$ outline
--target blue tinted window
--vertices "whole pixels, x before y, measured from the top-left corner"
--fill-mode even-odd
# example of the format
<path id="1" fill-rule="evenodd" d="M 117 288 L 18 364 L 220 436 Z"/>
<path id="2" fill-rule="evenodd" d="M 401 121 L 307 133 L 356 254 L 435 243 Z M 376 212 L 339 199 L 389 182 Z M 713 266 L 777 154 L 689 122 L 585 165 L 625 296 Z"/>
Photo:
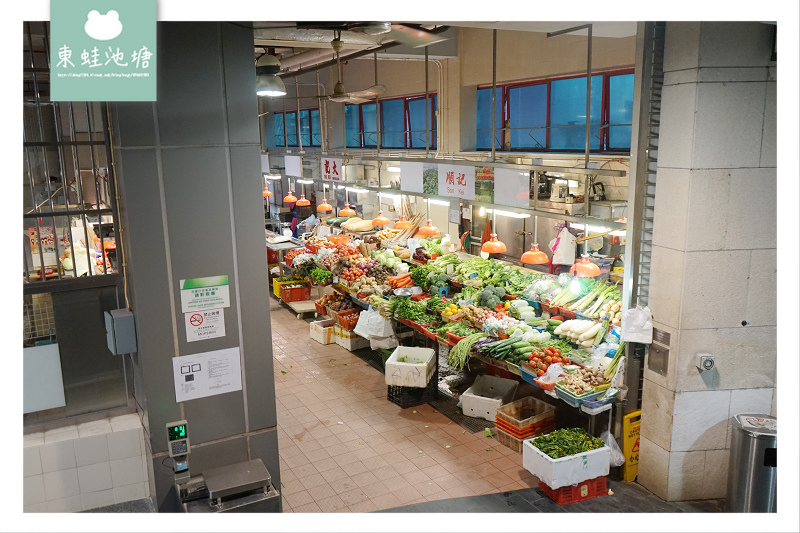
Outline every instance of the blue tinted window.
<path id="1" fill-rule="evenodd" d="M 550 137 L 550 149 L 561 149 L 577 150 L 585 148 L 586 77 L 581 77 L 551 81 L 550 122 L 551 128 Z M 590 124 L 600 124 L 602 113 L 602 75 L 592 76 L 591 97 L 591 119 Z M 591 127 L 590 149 L 596 150 L 600 148 L 599 127 Z"/>
<path id="2" fill-rule="evenodd" d="M 512 88 L 509 89 L 509 112 L 511 132 L 511 149 L 545 149 L 547 145 L 546 127 L 547 123 L 547 84 Z"/>
<path id="3" fill-rule="evenodd" d="M 426 100 L 424 97 L 408 100 L 410 131 L 410 148 L 426 148 L 426 126 L 429 130 L 428 141 L 428 148 L 435 148 L 436 140 L 436 127 L 435 116 L 428 112 L 426 124 Z M 429 108 L 436 109 L 436 95 L 429 95 L 428 100 Z"/>
<path id="4" fill-rule="evenodd" d="M 492 149 L 492 92 L 491 88 L 486 88 L 477 90 L 477 128 L 476 149 Z M 495 148 L 502 148 L 502 110 L 503 106 L 502 87 L 496 87 L 495 138 Z"/>
<path id="5" fill-rule="evenodd" d="M 311 137 L 309 118 L 309 110 L 300 110 L 300 135 L 302 146 L 309 146 Z"/>
<path id="6" fill-rule="evenodd" d="M 285 146 L 284 129 L 284 115 L 281 113 L 275 113 L 273 121 L 273 126 L 274 138 L 275 146 L 279 147 L 281 146 Z"/>
<path id="7" fill-rule="evenodd" d="M 377 129 L 376 108 L 376 104 L 372 103 L 373 104 L 361 104 L 361 111 L 364 137 L 363 138 L 363 146 L 377 146 Z"/>
<path id="8" fill-rule="evenodd" d="M 311 109 L 310 112 L 311 141 L 309 144 L 312 146 L 321 146 L 320 121 L 320 114 L 319 109 Z"/>
<path id="9" fill-rule="evenodd" d="M 404 112 L 405 103 L 403 99 L 394 99 L 381 102 L 381 120 L 382 128 L 381 145 L 385 147 L 397 148 L 401 148 L 405 147 L 405 110 Z"/>
<path id="10" fill-rule="evenodd" d="M 345 104 L 345 124 L 347 143 L 347 147 L 361 147 L 359 129 L 360 131 L 359 109 L 359 105 L 351 105 Z"/>
<path id="11" fill-rule="evenodd" d="M 298 146 L 297 129 L 297 112 L 292 112 L 290 113 L 285 113 L 286 123 L 286 136 L 288 140 L 288 146 Z"/>
<path id="12" fill-rule="evenodd" d="M 633 109 L 633 92 L 634 74 L 626 74 L 609 77 L 609 136 L 608 147 L 616 149 L 630 149 L 631 141 Z M 623 126 L 614 126 L 614 124 L 627 124 Z"/>

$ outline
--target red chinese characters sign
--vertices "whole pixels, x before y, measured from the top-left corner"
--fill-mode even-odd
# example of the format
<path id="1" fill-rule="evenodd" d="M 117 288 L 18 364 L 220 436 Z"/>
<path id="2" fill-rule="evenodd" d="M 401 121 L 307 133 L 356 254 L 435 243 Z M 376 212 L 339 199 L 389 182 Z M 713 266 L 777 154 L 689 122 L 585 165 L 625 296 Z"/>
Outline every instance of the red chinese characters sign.
<path id="1" fill-rule="evenodd" d="M 320 167 L 322 179 L 326 181 L 344 181 L 342 162 L 342 159 L 322 158 L 320 161 Z"/>
<path id="2" fill-rule="evenodd" d="M 475 196 L 475 166 L 445 165 L 440 164 L 438 169 L 439 185 L 438 191 L 440 196 L 447 196 L 456 197 L 469 200 L 474 200 Z"/>

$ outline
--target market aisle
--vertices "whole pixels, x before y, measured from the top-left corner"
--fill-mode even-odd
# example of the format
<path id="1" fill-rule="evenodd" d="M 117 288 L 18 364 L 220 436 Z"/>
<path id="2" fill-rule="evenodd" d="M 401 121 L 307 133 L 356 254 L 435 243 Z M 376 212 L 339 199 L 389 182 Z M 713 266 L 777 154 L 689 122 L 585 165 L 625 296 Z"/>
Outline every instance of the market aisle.
<path id="1" fill-rule="evenodd" d="M 308 324 L 275 299 L 270 297 L 271 307 L 283 504 L 284 512 L 367 512 L 450 498 L 487 494 L 534 487 L 538 480 L 521 466 L 521 456 L 481 433 L 471 434 L 428 405 L 403 410 L 386 399 L 387 388 L 382 374 L 350 352 L 335 344 L 324 346 L 310 339 Z"/>

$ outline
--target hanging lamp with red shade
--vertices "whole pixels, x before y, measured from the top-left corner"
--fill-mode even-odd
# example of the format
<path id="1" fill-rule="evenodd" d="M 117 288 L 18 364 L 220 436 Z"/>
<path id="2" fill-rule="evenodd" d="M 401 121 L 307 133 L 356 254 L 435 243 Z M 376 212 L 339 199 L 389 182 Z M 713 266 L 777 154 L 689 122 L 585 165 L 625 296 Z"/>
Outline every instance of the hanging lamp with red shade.
<path id="1" fill-rule="evenodd" d="M 283 202 L 286 203 L 293 203 L 297 202 L 297 198 L 293 193 L 291 189 L 291 179 L 288 180 L 289 184 L 289 191 L 285 197 L 283 198 Z"/>
<path id="2" fill-rule="evenodd" d="M 344 208 L 339 211 L 339 216 L 344 217 L 351 217 L 356 216 L 356 211 L 350 207 L 349 203 L 346 203 Z"/>
<path id="3" fill-rule="evenodd" d="M 406 220 L 405 216 L 401 216 L 399 220 L 393 225 L 393 229 L 403 230 L 407 230 L 413 228 L 413 223 L 407 220 Z"/>
<path id="4" fill-rule="evenodd" d="M 299 207 L 306 207 L 311 205 L 311 202 L 307 199 L 306 198 L 304 194 L 304 183 L 301 183 L 301 196 L 299 200 L 297 201 L 296 205 Z"/>
<path id="5" fill-rule="evenodd" d="M 484 243 L 481 247 L 481 251 L 485 253 L 492 254 L 497 254 L 506 252 L 507 248 L 505 244 L 497 239 L 497 234 L 494 232 L 492 232 L 489 240 Z M 496 226 L 496 210 L 492 210 L 493 218 L 493 226 Z"/>
<path id="6" fill-rule="evenodd" d="M 323 183 L 323 202 L 317 206 L 317 211 L 320 212 L 327 213 L 332 211 L 333 207 L 328 203 L 326 198 L 325 183 Z"/>
<path id="7" fill-rule="evenodd" d="M 600 268 L 590 260 L 589 256 L 585 254 L 581 256 L 580 260 L 570 267 L 569 274 L 579 277 L 595 277 L 601 274 Z"/>
<path id="8" fill-rule="evenodd" d="M 534 216 L 534 241 L 531 245 L 531 249 L 525 252 L 521 255 L 520 260 L 523 264 L 546 264 L 549 262 L 549 258 L 545 252 L 539 250 L 538 245 L 538 216 Z"/>
<path id="9" fill-rule="evenodd" d="M 432 237 L 440 233 L 439 229 L 433 224 L 430 218 L 430 200 L 426 198 L 426 211 L 428 219 L 425 225 L 419 228 L 417 235 L 425 237 Z"/>
<path id="10" fill-rule="evenodd" d="M 374 227 L 382 227 L 391 224 L 391 220 L 383 215 L 382 209 L 380 209 L 381 203 L 381 194 L 382 193 L 378 192 L 378 199 L 379 211 L 378 216 L 371 220 Z"/>

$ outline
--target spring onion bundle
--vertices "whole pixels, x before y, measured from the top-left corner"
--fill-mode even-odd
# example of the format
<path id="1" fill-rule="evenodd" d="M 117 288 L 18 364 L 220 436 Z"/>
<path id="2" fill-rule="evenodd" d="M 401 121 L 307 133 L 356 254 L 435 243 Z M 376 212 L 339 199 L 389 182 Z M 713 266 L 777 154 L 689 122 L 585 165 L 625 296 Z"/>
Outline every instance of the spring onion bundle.
<path id="1" fill-rule="evenodd" d="M 480 332 L 468 336 L 458 342 L 449 352 L 447 360 L 448 365 L 452 368 L 460 370 L 468 367 L 469 356 L 472 345 L 476 342 L 486 337 L 486 335 Z"/>

